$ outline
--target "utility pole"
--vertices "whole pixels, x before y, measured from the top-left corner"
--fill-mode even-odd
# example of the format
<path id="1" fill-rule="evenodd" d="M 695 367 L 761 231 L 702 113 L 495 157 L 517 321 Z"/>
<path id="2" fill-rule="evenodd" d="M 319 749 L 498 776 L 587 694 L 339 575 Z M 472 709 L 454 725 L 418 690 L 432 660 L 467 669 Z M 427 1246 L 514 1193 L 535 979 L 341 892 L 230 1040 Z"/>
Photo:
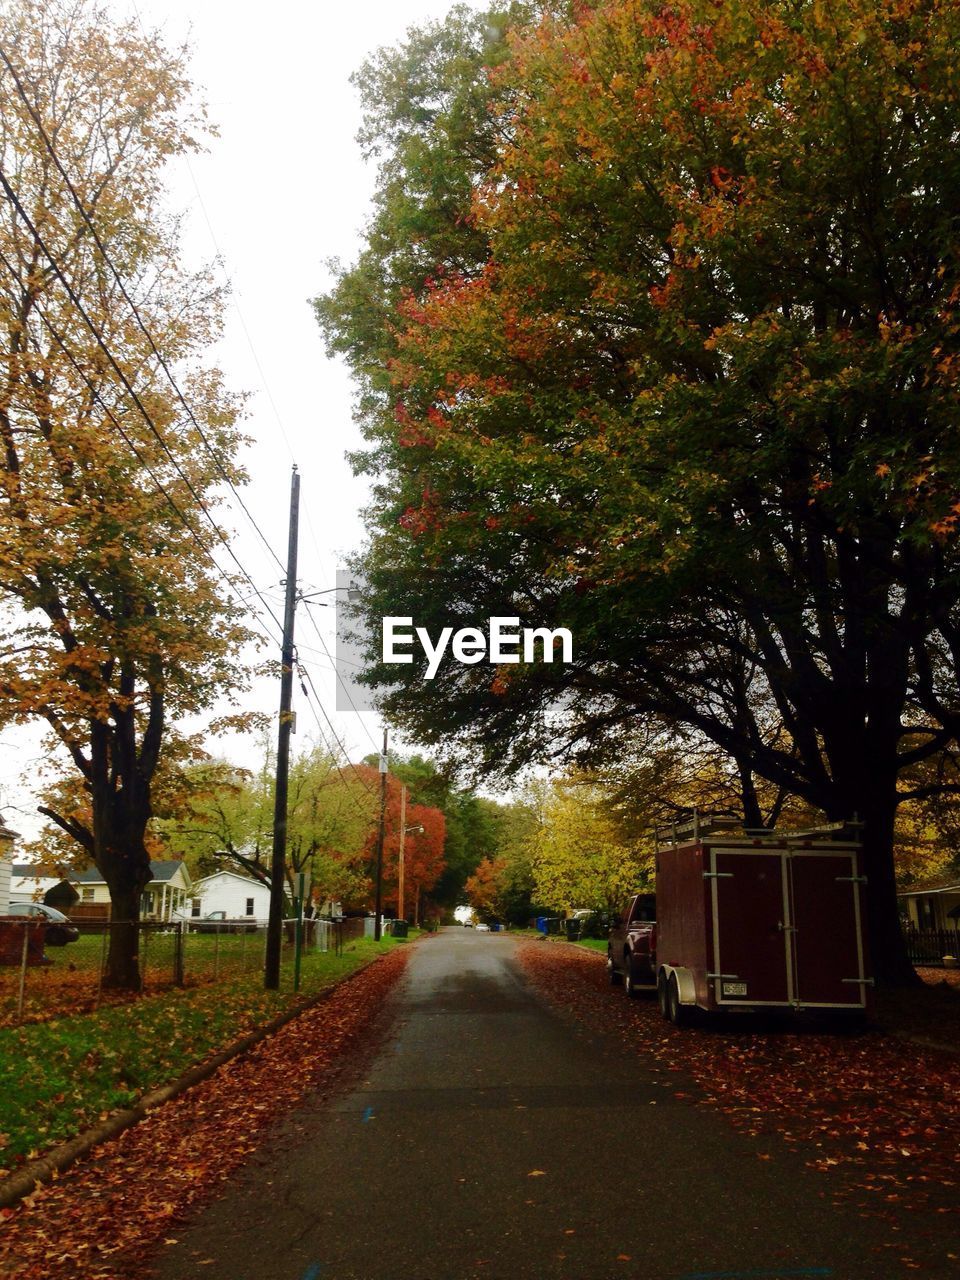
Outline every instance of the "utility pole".
<path id="1" fill-rule="evenodd" d="M 264 987 L 268 990 L 279 990 L 286 843 L 290 738 L 292 727 L 292 703 L 298 528 L 300 477 L 294 465 L 291 484 L 288 549 L 282 653 L 282 664 L 271 873 L 271 893 L 268 919 L 264 973 Z M 381 816 L 381 836 L 384 821 Z"/>
<path id="2" fill-rule="evenodd" d="M 406 832 L 405 822 L 406 814 L 406 787 L 404 783 L 401 787 L 399 843 L 398 864 L 398 895 L 397 918 L 401 920 L 405 919 L 404 910 L 404 844 Z"/>
<path id="3" fill-rule="evenodd" d="M 382 882 L 384 845 L 385 835 L 385 818 L 387 787 L 387 760 L 388 730 L 384 726 L 383 737 L 383 747 L 379 762 L 380 784 L 380 803 L 379 826 L 376 860 L 375 916 L 374 941 L 381 940 Z"/>

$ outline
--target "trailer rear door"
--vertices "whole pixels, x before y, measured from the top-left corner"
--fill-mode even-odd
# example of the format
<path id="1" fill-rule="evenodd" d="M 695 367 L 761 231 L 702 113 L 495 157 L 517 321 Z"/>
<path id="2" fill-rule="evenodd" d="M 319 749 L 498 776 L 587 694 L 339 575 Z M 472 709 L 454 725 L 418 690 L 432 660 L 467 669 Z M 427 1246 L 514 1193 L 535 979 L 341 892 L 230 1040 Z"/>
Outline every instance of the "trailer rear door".
<path id="1" fill-rule="evenodd" d="M 803 1006 L 863 1008 L 866 997 L 860 902 L 861 885 L 855 855 L 850 852 L 812 851 L 794 852 L 789 859 L 793 929 L 794 982 L 797 998 Z"/>
<path id="2" fill-rule="evenodd" d="M 793 979 L 789 924 L 789 905 L 787 892 L 786 849 L 712 849 L 708 875 L 712 882 L 714 972 L 709 975 L 717 1004 L 784 1005 L 793 1001 Z"/>

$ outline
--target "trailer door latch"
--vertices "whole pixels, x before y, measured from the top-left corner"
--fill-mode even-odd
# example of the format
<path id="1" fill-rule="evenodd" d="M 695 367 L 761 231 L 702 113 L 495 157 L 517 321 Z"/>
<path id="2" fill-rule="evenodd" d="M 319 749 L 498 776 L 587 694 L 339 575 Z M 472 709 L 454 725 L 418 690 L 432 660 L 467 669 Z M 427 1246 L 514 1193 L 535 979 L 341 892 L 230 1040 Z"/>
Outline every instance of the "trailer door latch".
<path id="1" fill-rule="evenodd" d="M 790 925 L 779 922 L 778 925 L 778 930 L 784 933 L 791 932 L 797 932 L 799 931 L 797 926 Z"/>
<path id="2" fill-rule="evenodd" d="M 835 878 L 836 882 L 841 882 L 862 884 L 866 884 L 869 878 L 865 875 L 860 875 L 858 876 L 840 876 Z"/>
<path id="3" fill-rule="evenodd" d="M 876 984 L 873 978 L 846 978 L 841 980 L 842 983 L 847 984 L 854 984 L 872 987 Z"/>
<path id="4" fill-rule="evenodd" d="M 726 872 L 712 872 L 706 871 L 702 873 L 704 879 L 713 878 L 734 878 L 734 873 Z"/>

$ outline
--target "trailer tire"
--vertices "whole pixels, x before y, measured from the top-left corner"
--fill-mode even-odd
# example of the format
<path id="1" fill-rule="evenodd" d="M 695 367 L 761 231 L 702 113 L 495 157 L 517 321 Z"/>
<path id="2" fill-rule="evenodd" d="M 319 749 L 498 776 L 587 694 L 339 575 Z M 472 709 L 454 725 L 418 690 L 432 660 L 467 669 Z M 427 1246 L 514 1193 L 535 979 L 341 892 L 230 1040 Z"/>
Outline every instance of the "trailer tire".
<path id="1" fill-rule="evenodd" d="M 676 975 L 671 975 L 667 987 L 667 1000 L 668 1016 L 671 1023 L 679 1028 L 689 1026 L 692 1020 L 692 1010 L 680 1002 L 679 985 Z"/>
<path id="2" fill-rule="evenodd" d="M 613 959 L 612 953 L 608 947 L 606 963 L 608 978 L 611 985 L 620 985 L 623 981 L 623 974 L 617 969 Z"/>

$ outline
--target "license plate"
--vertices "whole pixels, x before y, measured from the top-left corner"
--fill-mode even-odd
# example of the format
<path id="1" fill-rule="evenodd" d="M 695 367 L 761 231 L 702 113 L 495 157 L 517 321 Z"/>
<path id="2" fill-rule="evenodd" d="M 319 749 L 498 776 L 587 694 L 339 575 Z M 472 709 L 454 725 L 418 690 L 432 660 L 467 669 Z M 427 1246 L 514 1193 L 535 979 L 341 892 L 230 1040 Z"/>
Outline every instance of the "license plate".
<path id="1" fill-rule="evenodd" d="M 747 993 L 747 986 L 746 982 L 722 982 L 722 997 L 746 997 Z"/>

